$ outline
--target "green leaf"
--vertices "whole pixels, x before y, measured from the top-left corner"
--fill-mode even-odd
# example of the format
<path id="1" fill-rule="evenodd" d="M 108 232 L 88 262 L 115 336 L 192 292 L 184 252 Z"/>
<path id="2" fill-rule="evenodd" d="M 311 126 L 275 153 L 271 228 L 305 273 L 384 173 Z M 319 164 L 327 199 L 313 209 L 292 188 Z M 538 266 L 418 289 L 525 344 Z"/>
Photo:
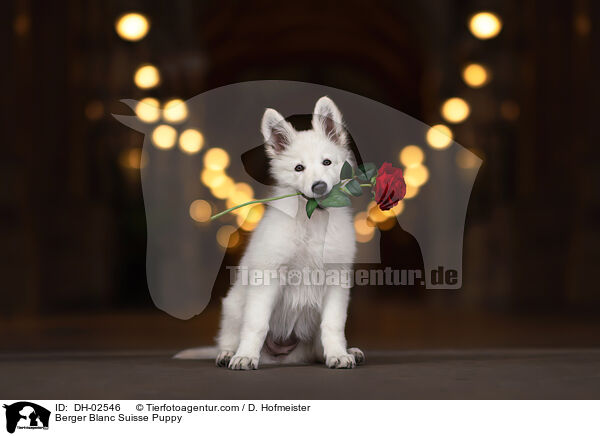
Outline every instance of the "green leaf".
<path id="1" fill-rule="evenodd" d="M 341 184 L 339 183 L 333 187 L 331 191 L 326 197 L 317 199 L 318 204 L 322 207 L 342 207 L 352 205 L 349 197 L 341 191 Z"/>
<path id="2" fill-rule="evenodd" d="M 357 197 L 361 195 L 362 195 L 362 189 L 359 182 L 355 179 L 353 179 L 345 185 L 346 190 L 350 192 L 353 195 Z"/>
<path id="3" fill-rule="evenodd" d="M 353 170 L 349 162 L 346 161 L 343 165 L 341 170 L 340 177 L 341 180 L 349 179 L 353 177 Z"/>
<path id="4" fill-rule="evenodd" d="M 340 189 L 344 194 L 348 195 L 352 195 L 350 191 L 343 186 L 341 186 Z"/>
<path id="5" fill-rule="evenodd" d="M 314 211 L 318 206 L 318 202 L 314 198 L 310 198 L 307 202 L 306 207 L 306 212 L 309 219 L 310 219 Z"/>
<path id="6" fill-rule="evenodd" d="M 376 177 L 377 173 L 377 168 L 375 164 L 371 163 L 364 163 L 366 164 L 359 165 L 358 168 L 358 177 L 360 181 L 365 182 L 369 182 L 371 178 Z"/>

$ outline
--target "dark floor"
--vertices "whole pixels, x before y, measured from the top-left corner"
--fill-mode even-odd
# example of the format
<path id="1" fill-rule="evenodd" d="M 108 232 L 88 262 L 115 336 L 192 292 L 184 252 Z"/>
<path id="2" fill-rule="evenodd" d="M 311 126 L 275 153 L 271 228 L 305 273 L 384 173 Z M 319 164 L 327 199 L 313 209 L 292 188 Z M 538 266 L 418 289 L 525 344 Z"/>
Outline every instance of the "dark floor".
<path id="1" fill-rule="evenodd" d="M 354 370 L 331 370 L 319 365 L 290 367 L 263 367 L 257 371 L 237 372 L 216 368 L 210 361 L 183 361 L 170 359 L 171 352 L 59 353 L 18 354 L 0 354 L 0 391 L 3 398 L 22 399 L 393 399 L 600 399 L 600 349 L 558 350 L 513 349 L 497 350 L 456 351 L 367 352 L 367 364 Z"/>

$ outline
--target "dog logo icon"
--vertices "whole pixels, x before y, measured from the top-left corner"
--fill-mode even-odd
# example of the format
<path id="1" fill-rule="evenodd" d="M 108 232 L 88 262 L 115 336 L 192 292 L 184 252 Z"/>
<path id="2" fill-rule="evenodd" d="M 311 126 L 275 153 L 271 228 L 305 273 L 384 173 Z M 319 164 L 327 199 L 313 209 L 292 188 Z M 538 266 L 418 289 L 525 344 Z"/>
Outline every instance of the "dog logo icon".
<path id="1" fill-rule="evenodd" d="M 22 401 L 7 405 L 2 405 L 6 410 L 6 428 L 9 433 L 14 433 L 16 429 L 48 429 L 50 416 L 50 411 L 43 407 L 31 402 Z"/>

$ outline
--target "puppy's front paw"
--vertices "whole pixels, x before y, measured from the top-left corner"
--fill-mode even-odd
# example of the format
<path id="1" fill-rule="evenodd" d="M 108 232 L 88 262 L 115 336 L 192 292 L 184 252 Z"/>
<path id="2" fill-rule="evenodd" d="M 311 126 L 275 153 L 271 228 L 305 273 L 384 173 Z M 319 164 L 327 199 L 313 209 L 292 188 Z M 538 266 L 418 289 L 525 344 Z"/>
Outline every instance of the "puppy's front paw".
<path id="1" fill-rule="evenodd" d="M 253 370 L 258 368 L 258 357 L 248 357 L 244 356 L 234 355 L 231 359 L 229 363 L 228 368 L 234 370 Z"/>
<path id="2" fill-rule="evenodd" d="M 336 356 L 330 356 L 326 358 L 326 364 L 329 368 L 342 369 L 350 369 L 355 367 L 356 363 L 354 355 L 350 354 L 343 354 Z"/>
<path id="3" fill-rule="evenodd" d="M 354 347 L 347 350 L 349 354 L 353 355 L 355 359 L 356 365 L 360 365 L 364 363 L 365 361 L 365 357 L 364 353 L 358 348 Z"/>
<path id="4" fill-rule="evenodd" d="M 225 350 L 221 350 L 218 355 L 216 359 L 216 366 L 219 367 L 227 367 L 234 353 L 233 351 Z"/>

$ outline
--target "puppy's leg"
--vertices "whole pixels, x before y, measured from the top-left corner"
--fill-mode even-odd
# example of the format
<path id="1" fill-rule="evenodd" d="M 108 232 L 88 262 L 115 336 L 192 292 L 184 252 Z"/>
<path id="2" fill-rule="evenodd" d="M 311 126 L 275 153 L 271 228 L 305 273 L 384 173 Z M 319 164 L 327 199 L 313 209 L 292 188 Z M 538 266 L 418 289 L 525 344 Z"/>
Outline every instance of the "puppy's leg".
<path id="1" fill-rule="evenodd" d="M 279 288 L 279 284 L 273 284 L 261 286 L 250 286 L 246 287 L 246 303 L 244 308 L 243 319 L 241 328 L 240 343 L 235 355 L 231 359 L 229 363 L 229 369 L 240 370 L 257 369 L 261 349 L 264 343 L 269 327 L 269 323 L 272 311 L 278 294 Z"/>
<path id="2" fill-rule="evenodd" d="M 320 327 L 321 331 L 321 340 L 326 365 L 330 368 L 354 368 L 356 365 L 355 356 L 348 352 L 344 330 L 347 316 L 347 308 L 349 300 L 349 289 L 333 286 L 328 288 L 324 297 L 322 312 L 322 318 Z"/>
<path id="3" fill-rule="evenodd" d="M 227 295 L 222 302 L 222 314 L 219 332 L 217 338 L 217 344 L 219 352 L 215 362 L 218 367 L 227 367 L 231 359 L 239 345 L 240 337 L 240 332 L 242 321 L 244 304 L 245 286 L 237 284 L 234 284 Z"/>

